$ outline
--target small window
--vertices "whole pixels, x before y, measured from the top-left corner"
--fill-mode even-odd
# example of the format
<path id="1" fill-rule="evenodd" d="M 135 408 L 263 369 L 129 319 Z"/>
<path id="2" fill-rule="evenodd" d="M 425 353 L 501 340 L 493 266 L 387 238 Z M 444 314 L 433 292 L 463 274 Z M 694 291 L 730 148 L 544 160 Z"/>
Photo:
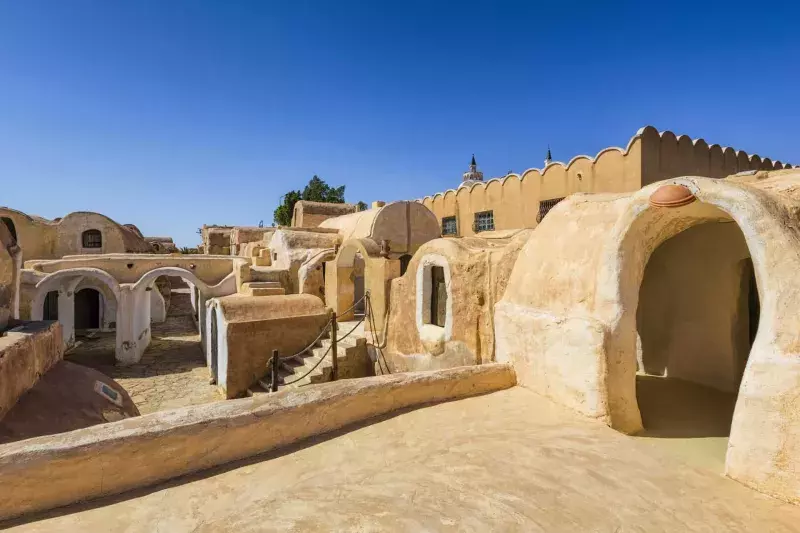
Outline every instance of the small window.
<path id="1" fill-rule="evenodd" d="M 564 199 L 564 197 L 560 197 L 562 198 L 557 198 L 541 201 L 539 205 L 539 211 L 537 217 L 537 223 L 540 223 L 543 219 L 549 212 L 554 206 Z"/>
<path id="2" fill-rule="evenodd" d="M 102 233 L 98 230 L 88 230 L 82 233 L 82 246 L 85 248 L 102 248 Z"/>
<path id="3" fill-rule="evenodd" d="M 489 231 L 493 231 L 495 228 L 493 216 L 493 211 L 485 211 L 481 212 L 475 213 L 474 230 L 476 232 Z"/>
<path id="4" fill-rule="evenodd" d="M 457 221 L 455 216 L 451 216 L 442 218 L 442 235 L 457 235 Z"/>
<path id="5" fill-rule="evenodd" d="M 445 327 L 447 299 L 447 293 L 445 279 L 444 268 L 440 266 L 432 266 L 430 270 L 431 278 L 430 323 L 436 326 Z"/>

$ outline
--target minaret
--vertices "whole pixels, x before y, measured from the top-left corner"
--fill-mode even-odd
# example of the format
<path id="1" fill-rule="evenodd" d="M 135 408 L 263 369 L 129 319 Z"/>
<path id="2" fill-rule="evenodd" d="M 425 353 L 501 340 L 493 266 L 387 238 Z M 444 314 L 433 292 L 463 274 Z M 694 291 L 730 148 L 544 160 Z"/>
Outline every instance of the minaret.
<path id="1" fill-rule="evenodd" d="M 549 164 L 550 164 L 552 160 L 550 148 L 548 143 L 548 147 L 546 157 L 544 162 L 545 166 L 545 167 Z"/>
<path id="2" fill-rule="evenodd" d="M 477 164 L 473 153 L 470 166 L 468 171 L 463 174 L 462 182 L 461 186 L 469 185 L 479 181 L 483 181 L 483 173 L 477 170 Z"/>

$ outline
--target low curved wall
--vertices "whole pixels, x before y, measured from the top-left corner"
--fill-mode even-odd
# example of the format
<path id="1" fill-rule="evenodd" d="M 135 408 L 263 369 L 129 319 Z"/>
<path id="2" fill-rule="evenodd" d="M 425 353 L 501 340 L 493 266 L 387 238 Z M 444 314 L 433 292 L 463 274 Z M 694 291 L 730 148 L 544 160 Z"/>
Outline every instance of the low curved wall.
<path id="1" fill-rule="evenodd" d="M 438 371 L 390 375 L 342 381 L 255 397 L 226 401 L 156 413 L 61 434 L 15 442 L 0 447 L 0 485 L 4 489 L 0 504 L 0 520 L 151 485 L 175 477 L 259 454 L 400 409 L 472 396 L 509 388 L 516 384 L 516 376 L 511 365 L 491 364 Z"/>

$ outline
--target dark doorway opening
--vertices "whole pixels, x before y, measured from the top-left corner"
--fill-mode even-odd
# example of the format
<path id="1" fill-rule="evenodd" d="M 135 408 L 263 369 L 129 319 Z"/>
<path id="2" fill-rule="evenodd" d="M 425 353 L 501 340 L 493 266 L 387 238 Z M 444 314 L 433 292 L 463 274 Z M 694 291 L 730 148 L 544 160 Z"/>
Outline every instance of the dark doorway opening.
<path id="1" fill-rule="evenodd" d="M 58 321 L 58 301 L 59 295 L 58 291 L 49 291 L 46 296 L 43 307 L 43 320 L 47 320 Z"/>
<path id="2" fill-rule="evenodd" d="M 211 310 L 210 322 L 211 334 L 210 333 L 211 353 L 211 372 L 212 374 L 211 383 L 216 385 L 218 378 L 218 333 L 217 316 L 216 307 Z"/>
<path id="3" fill-rule="evenodd" d="M 75 330 L 100 329 L 101 325 L 100 320 L 100 313 L 101 295 L 97 290 L 88 288 L 78 291 L 75 295 Z"/>

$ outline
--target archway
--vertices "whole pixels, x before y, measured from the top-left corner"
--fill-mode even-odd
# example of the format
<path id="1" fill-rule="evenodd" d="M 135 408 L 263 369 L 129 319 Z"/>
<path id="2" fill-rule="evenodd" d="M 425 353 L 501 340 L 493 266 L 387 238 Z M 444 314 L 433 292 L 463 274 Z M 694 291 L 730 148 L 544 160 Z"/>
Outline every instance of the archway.
<path id="1" fill-rule="evenodd" d="M 637 354 L 636 397 L 646 436 L 676 438 L 719 437 L 704 448 L 702 453 L 709 454 L 719 465 L 723 464 L 739 387 L 758 326 L 760 307 L 752 260 L 743 234 L 738 225 L 729 221 L 712 221 L 689 227 L 666 240 L 655 249 L 647 261 L 640 287 L 636 314 Z"/>
<path id="2" fill-rule="evenodd" d="M 102 321 L 101 315 L 102 303 L 102 295 L 98 290 L 91 288 L 85 288 L 75 292 L 74 303 L 75 331 L 100 329 Z"/>

